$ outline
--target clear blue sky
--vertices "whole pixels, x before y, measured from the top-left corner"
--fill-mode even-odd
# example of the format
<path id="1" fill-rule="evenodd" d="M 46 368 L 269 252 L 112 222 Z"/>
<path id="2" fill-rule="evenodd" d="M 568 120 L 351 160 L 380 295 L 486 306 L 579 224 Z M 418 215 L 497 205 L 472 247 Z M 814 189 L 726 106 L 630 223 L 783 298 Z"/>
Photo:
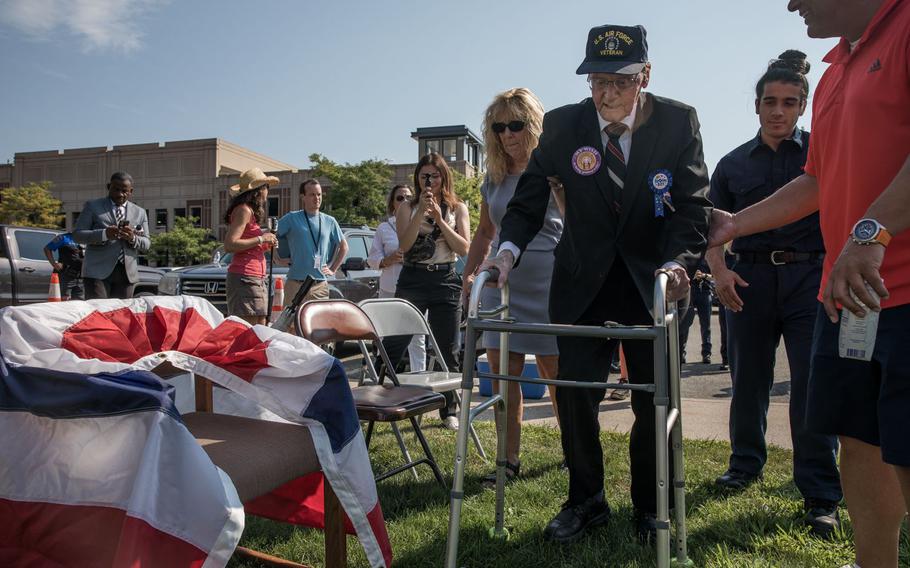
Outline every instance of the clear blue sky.
<path id="1" fill-rule="evenodd" d="M 642 24 L 647 28 L 652 66 L 651 92 L 684 101 L 698 108 L 708 166 L 757 132 L 753 88 L 768 61 L 790 47 L 806 52 L 813 67 L 809 77 L 814 88 L 824 68 L 821 59 L 836 41 L 808 39 L 801 17 L 786 11 L 786 0 L 635 0 L 627 2 L 462 0 L 458 2 L 283 0 L 253 2 L 176 0 L 0 0 L 0 64 L 4 85 L 0 92 L 0 163 L 12 159 L 14 152 L 219 137 L 300 167 L 309 166 L 308 155 L 316 151 L 342 163 L 378 157 L 396 163 L 416 161 L 417 148 L 408 135 L 417 127 L 464 124 L 479 134 L 482 111 L 496 92 L 522 85 L 537 93 L 547 109 L 578 101 L 589 94 L 584 78 L 573 73 L 581 60 L 588 28 L 605 23 Z M 809 111 L 800 123 L 809 128 Z"/>

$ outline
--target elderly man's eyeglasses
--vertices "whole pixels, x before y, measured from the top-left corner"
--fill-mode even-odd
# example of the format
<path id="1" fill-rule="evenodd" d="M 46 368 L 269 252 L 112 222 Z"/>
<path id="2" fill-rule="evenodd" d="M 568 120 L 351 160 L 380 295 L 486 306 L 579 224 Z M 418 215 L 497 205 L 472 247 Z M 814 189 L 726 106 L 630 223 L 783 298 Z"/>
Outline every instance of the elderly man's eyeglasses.
<path id="1" fill-rule="evenodd" d="M 494 133 L 499 134 L 505 132 L 507 127 L 511 132 L 516 133 L 522 131 L 525 127 L 525 122 L 518 120 L 514 120 L 507 123 L 500 122 L 496 122 L 492 123 L 491 127 Z"/>
<path id="2" fill-rule="evenodd" d="M 614 79 L 608 79 L 600 77 L 588 77 L 587 82 L 592 90 L 606 90 L 608 87 L 613 86 L 619 91 L 625 91 L 630 89 L 640 83 L 640 75 L 635 74 Z"/>

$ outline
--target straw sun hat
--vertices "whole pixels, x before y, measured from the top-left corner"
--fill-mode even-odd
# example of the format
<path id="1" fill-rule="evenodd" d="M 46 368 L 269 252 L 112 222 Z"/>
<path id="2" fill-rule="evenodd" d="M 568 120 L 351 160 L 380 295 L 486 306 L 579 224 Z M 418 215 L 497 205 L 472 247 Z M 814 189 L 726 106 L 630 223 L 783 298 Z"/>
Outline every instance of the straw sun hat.
<path id="1" fill-rule="evenodd" d="M 276 185 L 280 182 L 279 178 L 272 176 L 268 176 L 259 168 L 252 168 L 242 173 L 240 177 L 240 183 L 229 187 L 230 191 L 231 197 L 235 197 L 240 194 L 260 187 L 267 184 L 272 186 Z"/>

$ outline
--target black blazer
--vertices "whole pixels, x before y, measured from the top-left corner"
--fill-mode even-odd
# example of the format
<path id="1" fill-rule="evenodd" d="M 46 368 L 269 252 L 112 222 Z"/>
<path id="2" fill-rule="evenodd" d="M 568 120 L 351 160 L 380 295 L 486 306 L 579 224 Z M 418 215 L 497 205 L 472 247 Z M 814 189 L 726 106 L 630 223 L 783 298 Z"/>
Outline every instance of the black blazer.
<path id="1" fill-rule="evenodd" d="M 617 256 L 623 259 L 647 308 L 652 309 L 655 270 L 668 261 L 677 261 L 692 273 L 706 248 L 711 204 L 707 198 L 708 176 L 704 161 L 698 120 L 694 109 L 679 102 L 643 93 L 639 101 L 623 193 L 621 213 L 617 214 L 612 206 L 612 189 L 605 162 L 595 174 L 586 176 L 577 173 L 572 164 L 573 153 L 582 146 L 590 146 L 602 153 L 603 147 L 595 106 L 591 98 L 550 111 L 545 116 L 539 144 L 518 184 L 501 226 L 500 242 L 512 241 L 522 251 L 541 228 L 550 196 L 547 176 L 558 176 L 564 184 L 566 206 L 564 231 L 556 250 L 550 297 L 550 317 L 554 323 L 575 323 L 597 295 Z M 649 176 L 662 168 L 672 173 L 670 193 L 675 213 L 665 207 L 665 217 L 655 217 L 652 191 L 647 184 Z"/>

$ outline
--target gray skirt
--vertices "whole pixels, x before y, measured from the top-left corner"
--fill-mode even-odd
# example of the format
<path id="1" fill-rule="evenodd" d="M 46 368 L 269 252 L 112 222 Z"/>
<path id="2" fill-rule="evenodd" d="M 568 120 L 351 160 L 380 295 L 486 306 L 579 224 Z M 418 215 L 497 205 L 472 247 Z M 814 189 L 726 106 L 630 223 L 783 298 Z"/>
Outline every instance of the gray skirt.
<path id="1" fill-rule="evenodd" d="M 227 307 L 228 315 L 248 317 L 253 316 L 265 316 L 269 313 L 267 284 L 264 277 L 247 276 L 232 272 L 228 272 L 226 282 Z"/>
<path id="2" fill-rule="evenodd" d="M 549 296 L 554 260 L 553 251 L 525 251 L 517 268 L 513 269 L 509 276 L 510 298 L 510 316 L 515 318 L 517 322 L 532 323 L 550 323 L 548 311 Z M 509 351 L 516 353 L 542 355 L 558 355 L 558 350 L 555 336 L 523 334 L 512 333 L 509 338 Z M 500 303 L 500 290 L 496 288 L 485 288 L 481 295 L 481 305 L 487 307 L 494 307 Z M 499 349 L 499 333 L 483 332 L 483 346 L 488 349 Z"/>

